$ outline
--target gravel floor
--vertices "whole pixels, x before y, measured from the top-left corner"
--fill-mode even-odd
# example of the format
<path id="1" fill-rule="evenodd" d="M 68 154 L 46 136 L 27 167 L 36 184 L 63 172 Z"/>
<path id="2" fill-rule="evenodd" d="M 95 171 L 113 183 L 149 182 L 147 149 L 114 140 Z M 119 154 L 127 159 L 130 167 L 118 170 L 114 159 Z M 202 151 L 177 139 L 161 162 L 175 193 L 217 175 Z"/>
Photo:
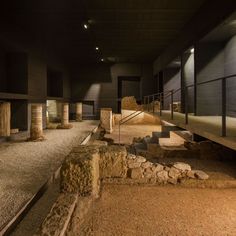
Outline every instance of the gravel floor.
<path id="1" fill-rule="evenodd" d="M 65 156 L 68 154 L 73 146 L 80 144 L 83 139 L 98 125 L 98 121 L 85 121 L 80 123 L 75 122 L 72 129 L 68 130 L 46 130 L 45 132 L 46 141 L 40 142 L 15 142 L 1 143 L 0 146 L 0 227 L 13 217 L 22 206 L 26 202 L 34 195 L 41 186 L 60 165 Z"/>
<path id="2" fill-rule="evenodd" d="M 101 198 L 94 204 L 92 212 L 85 223 L 82 226 L 76 235 L 93 236 L 145 236 L 174 235 L 187 236 L 198 235 L 221 236 L 226 235 L 231 236 L 236 236 L 236 189 L 192 189 L 168 186 L 160 187 L 128 186 L 130 185 L 104 185 Z"/>

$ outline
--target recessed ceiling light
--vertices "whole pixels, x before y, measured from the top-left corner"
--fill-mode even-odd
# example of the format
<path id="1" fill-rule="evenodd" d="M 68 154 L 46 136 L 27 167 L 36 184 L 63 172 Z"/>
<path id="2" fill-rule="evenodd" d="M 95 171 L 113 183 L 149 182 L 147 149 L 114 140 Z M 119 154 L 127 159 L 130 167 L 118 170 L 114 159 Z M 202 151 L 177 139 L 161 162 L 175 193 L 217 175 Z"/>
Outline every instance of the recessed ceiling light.
<path id="1" fill-rule="evenodd" d="M 194 53 L 194 48 L 193 48 L 189 51 L 192 53 Z"/>
<path id="2" fill-rule="evenodd" d="M 83 24 L 84 29 L 88 29 L 89 25 L 88 27 L 88 24 Z"/>
<path id="3" fill-rule="evenodd" d="M 99 47 L 95 47 L 95 50 L 98 51 L 99 51 Z"/>

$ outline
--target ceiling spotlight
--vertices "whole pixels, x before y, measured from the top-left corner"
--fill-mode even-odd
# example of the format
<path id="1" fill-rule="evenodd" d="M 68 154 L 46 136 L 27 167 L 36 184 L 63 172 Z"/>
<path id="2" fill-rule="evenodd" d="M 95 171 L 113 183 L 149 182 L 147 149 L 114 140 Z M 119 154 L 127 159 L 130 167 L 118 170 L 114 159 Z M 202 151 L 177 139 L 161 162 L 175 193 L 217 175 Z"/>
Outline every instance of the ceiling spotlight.
<path id="1" fill-rule="evenodd" d="M 95 47 L 95 50 L 98 51 L 99 51 L 99 47 Z"/>
<path id="2" fill-rule="evenodd" d="M 102 57 L 101 61 L 104 62 L 104 59 Z"/>
<path id="3" fill-rule="evenodd" d="M 88 27 L 88 24 L 83 24 L 84 29 L 88 29 L 89 25 Z"/>
<path id="4" fill-rule="evenodd" d="M 192 53 L 194 53 L 194 48 L 193 48 L 189 51 Z"/>

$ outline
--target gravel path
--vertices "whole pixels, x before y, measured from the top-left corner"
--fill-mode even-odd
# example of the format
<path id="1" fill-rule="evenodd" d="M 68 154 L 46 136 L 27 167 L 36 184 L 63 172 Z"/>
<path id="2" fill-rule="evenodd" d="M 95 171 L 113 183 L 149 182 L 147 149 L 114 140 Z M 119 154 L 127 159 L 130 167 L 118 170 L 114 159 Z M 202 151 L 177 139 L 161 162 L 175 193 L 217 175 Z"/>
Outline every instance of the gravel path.
<path id="1" fill-rule="evenodd" d="M 3 225 L 16 214 L 19 209 L 30 199 L 51 175 L 60 165 L 62 161 L 71 150 L 73 146 L 80 144 L 87 135 L 98 125 L 98 121 L 86 121 L 79 123 L 75 122 L 72 129 L 68 130 L 46 130 L 44 133 L 47 141 L 39 142 L 21 142 L 1 143 L 0 146 L 0 228 Z"/>
<path id="2" fill-rule="evenodd" d="M 125 185 L 104 185 L 101 198 L 94 204 L 92 213 L 85 224 L 81 228 L 76 235 L 93 236 L 145 236 L 174 235 L 187 236 L 198 235 L 221 236 L 225 235 L 232 236 L 236 236 L 236 189 L 192 189 L 168 186 L 160 187 L 131 186 Z"/>

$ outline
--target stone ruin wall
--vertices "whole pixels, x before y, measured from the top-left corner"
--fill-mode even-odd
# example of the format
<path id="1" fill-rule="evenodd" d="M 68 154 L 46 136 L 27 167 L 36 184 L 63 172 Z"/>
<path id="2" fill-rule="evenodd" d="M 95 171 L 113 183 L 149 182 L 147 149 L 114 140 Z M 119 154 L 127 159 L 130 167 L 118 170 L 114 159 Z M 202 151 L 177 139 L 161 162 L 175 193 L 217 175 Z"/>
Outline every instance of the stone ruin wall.
<path id="1" fill-rule="evenodd" d="M 74 222 L 73 214 L 80 216 L 79 222 L 82 222 L 91 207 L 94 200 L 99 197 L 100 190 L 102 182 L 107 182 L 114 183 L 118 181 L 121 183 L 137 183 L 160 184 L 177 184 L 184 179 L 198 179 L 203 180 L 208 179 L 209 176 L 201 170 L 192 170 L 189 164 L 178 162 L 166 165 L 162 163 L 151 162 L 144 157 L 128 153 L 124 146 L 112 145 L 109 146 L 103 141 L 96 140 L 96 145 L 83 146 L 83 145 L 74 148 L 64 161 L 62 165 L 60 173 L 61 177 L 60 182 L 60 188 L 61 194 L 53 206 L 50 212 L 35 235 L 70 235 L 74 235 L 73 229 L 78 228 L 78 219 Z"/>

